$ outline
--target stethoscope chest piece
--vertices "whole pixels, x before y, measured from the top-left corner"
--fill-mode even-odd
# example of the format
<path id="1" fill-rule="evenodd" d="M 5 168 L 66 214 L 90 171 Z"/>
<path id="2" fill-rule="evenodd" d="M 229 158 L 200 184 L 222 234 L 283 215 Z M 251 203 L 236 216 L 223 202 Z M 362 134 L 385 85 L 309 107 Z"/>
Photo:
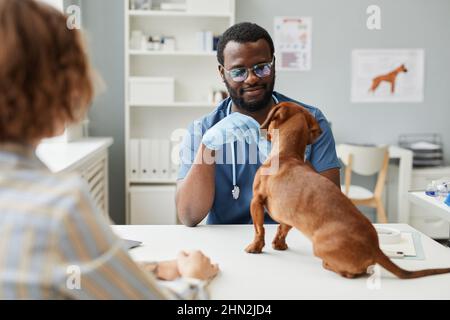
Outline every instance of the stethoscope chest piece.
<path id="1" fill-rule="evenodd" d="M 237 200 L 239 198 L 240 190 L 239 186 L 235 185 L 232 191 L 232 193 L 233 199 Z"/>
<path id="2" fill-rule="evenodd" d="M 238 199 L 240 195 L 240 189 L 238 185 L 237 187 L 236 171 L 235 154 L 234 145 L 234 141 L 231 145 L 232 166 L 232 172 L 233 184 L 232 195 L 234 200 L 238 200 Z M 227 116 L 231 114 L 232 101 L 230 100 L 228 104 L 227 111 L 226 116 L 227 114 Z M 275 103 L 275 105 L 279 103 L 277 98 L 273 95 L 272 96 Z"/>

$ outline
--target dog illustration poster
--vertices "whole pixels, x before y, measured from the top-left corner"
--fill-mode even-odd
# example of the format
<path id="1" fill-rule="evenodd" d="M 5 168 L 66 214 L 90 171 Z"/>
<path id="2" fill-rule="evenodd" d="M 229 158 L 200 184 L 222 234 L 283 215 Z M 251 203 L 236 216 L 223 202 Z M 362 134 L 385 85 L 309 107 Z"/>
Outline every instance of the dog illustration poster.
<path id="1" fill-rule="evenodd" d="M 306 71 L 311 69 L 311 55 L 312 17 L 275 17 L 274 22 L 274 29 L 275 47 L 277 66 L 277 70 L 300 71 Z"/>
<path id="2" fill-rule="evenodd" d="M 424 49 L 381 49 L 377 50 L 353 50 L 352 55 L 352 77 L 351 102 L 423 102 L 424 70 Z"/>

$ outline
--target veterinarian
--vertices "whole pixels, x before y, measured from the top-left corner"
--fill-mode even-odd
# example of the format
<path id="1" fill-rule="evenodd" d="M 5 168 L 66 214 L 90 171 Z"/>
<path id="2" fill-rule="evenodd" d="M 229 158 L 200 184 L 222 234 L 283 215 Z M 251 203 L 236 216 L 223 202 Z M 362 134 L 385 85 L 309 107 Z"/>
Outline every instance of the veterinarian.
<path id="1" fill-rule="evenodd" d="M 213 112 L 192 123 L 180 147 L 180 156 L 181 166 L 178 176 L 176 198 L 177 213 L 182 223 L 189 226 L 195 226 L 207 216 L 207 224 L 245 224 L 252 223 L 250 212 L 250 203 L 253 195 L 252 186 L 255 174 L 266 156 L 262 151 L 267 145 L 267 140 L 259 138 L 259 125 L 263 123 L 272 107 L 282 101 L 298 102 L 274 91 L 275 77 L 275 61 L 273 41 L 266 30 L 255 24 L 244 22 L 235 25 L 226 30 L 219 41 L 217 55 L 219 72 L 227 88 L 230 97 L 222 101 Z M 302 103 L 318 121 L 323 132 L 314 144 L 307 147 L 305 156 L 315 170 L 332 181 L 340 188 L 339 163 L 335 148 L 335 142 L 327 120 L 319 109 Z M 275 223 L 267 214 L 264 223 Z M 254 147 L 260 149 L 255 160 Z"/>

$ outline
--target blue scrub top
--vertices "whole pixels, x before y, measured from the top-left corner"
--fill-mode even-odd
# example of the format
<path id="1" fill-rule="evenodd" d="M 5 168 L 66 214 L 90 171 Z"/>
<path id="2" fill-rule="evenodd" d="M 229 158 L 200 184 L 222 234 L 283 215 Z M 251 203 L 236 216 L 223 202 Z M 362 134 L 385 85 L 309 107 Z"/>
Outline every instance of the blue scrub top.
<path id="1" fill-rule="evenodd" d="M 236 200 L 232 197 L 233 181 L 231 154 L 231 144 L 225 145 L 216 152 L 215 179 L 215 198 L 207 219 L 207 224 L 253 224 L 250 212 L 250 205 L 253 195 L 253 183 L 256 172 L 261 165 L 260 159 L 249 159 L 249 145 L 244 142 L 235 142 L 236 181 L 240 189 L 240 197 Z M 334 138 L 327 120 L 321 111 L 314 107 L 298 102 L 274 91 L 274 96 L 281 102 L 290 101 L 301 105 L 311 112 L 318 122 L 323 132 L 313 145 L 308 145 L 305 152 L 305 158 L 310 161 L 314 168 L 319 172 L 325 171 L 334 168 L 341 168 L 336 152 Z M 180 146 L 180 169 L 178 173 L 178 181 L 186 176 L 194 161 L 204 133 L 227 115 L 227 107 L 230 102 L 231 98 L 227 98 L 221 102 L 213 112 L 193 122 L 190 126 Z M 265 214 L 265 223 L 275 223 L 268 214 Z"/>

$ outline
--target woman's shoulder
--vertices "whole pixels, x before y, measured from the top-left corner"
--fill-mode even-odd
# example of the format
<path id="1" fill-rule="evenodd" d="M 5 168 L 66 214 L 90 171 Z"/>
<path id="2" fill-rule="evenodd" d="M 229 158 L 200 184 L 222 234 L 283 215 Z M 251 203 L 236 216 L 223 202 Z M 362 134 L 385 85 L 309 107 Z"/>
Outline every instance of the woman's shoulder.
<path id="1" fill-rule="evenodd" d="M 46 170 L 31 170 L 28 172 L 23 172 L 15 177 L 20 180 L 23 187 L 20 191 L 38 199 L 40 203 L 46 204 L 52 207 L 69 206 L 83 198 L 87 197 L 89 192 L 88 189 L 87 184 L 82 177 L 75 173 L 52 173 Z"/>
<path id="2" fill-rule="evenodd" d="M 34 170 L 28 173 L 27 177 L 23 176 L 24 180 L 28 180 L 29 183 L 36 185 L 33 187 L 40 186 L 45 189 L 50 189 L 55 191 L 59 190 L 61 192 L 76 191 L 84 188 L 86 183 L 80 175 L 76 173 L 53 173 L 46 170 Z"/>

